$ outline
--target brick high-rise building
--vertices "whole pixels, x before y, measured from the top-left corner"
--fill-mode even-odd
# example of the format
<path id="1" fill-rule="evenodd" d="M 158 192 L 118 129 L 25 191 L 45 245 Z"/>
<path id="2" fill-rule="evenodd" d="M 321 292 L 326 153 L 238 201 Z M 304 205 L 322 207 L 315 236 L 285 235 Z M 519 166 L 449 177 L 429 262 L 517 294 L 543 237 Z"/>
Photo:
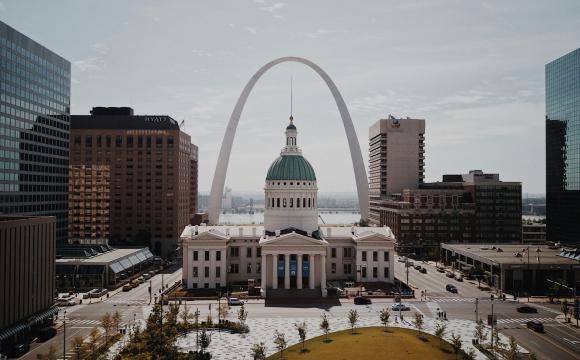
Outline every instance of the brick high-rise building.
<path id="1" fill-rule="evenodd" d="M 412 119 L 408 118 L 398 119 L 390 115 L 389 118 L 380 120 L 370 127 L 369 132 L 369 223 L 375 225 L 380 224 L 380 202 L 388 198 L 393 194 L 400 194 L 405 189 L 417 189 L 424 179 L 424 145 L 425 119 Z"/>
<path id="2" fill-rule="evenodd" d="M 177 241 L 183 229 L 189 222 L 192 204 L 198 196 L 192 194 L 193 159 L 197 149 L 191 142 L 189 135 L 180 130 L 178 123 L 167 115 L 134 115 L 131 107 L 111 108 L 95 107 L 89 115 L 71 115 L 71 143 L 69 197 L 69 239 L 108 238 L 112 245 L 150 245 L 155 253 L 165 256 L 171 255 L 177 245 Z"/>
<path id="3" fill-rule="evenodd" d="M 196 145 L 191 144 L 191 158 L 190 165 L 191 163 L 190 184 L 190 215 L 192 216 L 196 214 L 198 210 L 198 177 L 199 151 Z"/>

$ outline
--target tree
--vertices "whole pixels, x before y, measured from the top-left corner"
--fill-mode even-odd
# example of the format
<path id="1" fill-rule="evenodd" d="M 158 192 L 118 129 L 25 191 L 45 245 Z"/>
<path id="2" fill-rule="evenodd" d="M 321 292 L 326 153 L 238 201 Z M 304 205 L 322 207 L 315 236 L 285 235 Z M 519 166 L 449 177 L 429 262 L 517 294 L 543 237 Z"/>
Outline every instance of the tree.
<path id="1" fill-rule="evenodd" d="M 509 342 L 505 355 L 505 359 L 508 360 L 514 360 L 518 359 L 518 346 L 516 341 L 514 337 L 510 335 Z"/>
<path id="2" fill-rule="evenodd" d="M 92 328 L 89 334 L 89 342 L 91 350 L 91 358 L 94 358 L 95 351 L 102 336 L 101 333 L 98 328 L 94 327 L 95 328 Z"/>
<path id="3" fill-rule="evenodd" d="M 423 321 L 423 315 L 419 313 L 415 313 L 415 317 L 414 318 L 413 323 L 416 329 L 418 330 L 420 336 L 423 326 L 424 322 Z"/>
<path id="4" fill-rule="evenodd" d="M 245 332 L 245 322 L 247 318 L 248 314 L 249 313 L 245 310 L 245 306 L 246 305 L 242 304 L 239 309 L 238 312 L 238 319 L 243 332 L 244 330 Z"/>
<path id="5" fill-rule="evenodd" d="M 453 332 L 451 335 L 451 345 L 453 349 L 455 354 L 459 354 L 461 350 L 462 344 L 461 336 L 459 335 L 455 335 Z"/>
<path id="6" fill-rule="evenodd" d="M 222 321 L 225 321 L 229 314 L 230 310 L 230 308 L 228 304 L 226 303 L 220 305 L 218 310 L 219 312 L 220 317 Z"/>
<path id="7" fill-rule="evenodd" d="M 535 353 L 529 353 L 528 358 L 528 360 L 537 360 L 537 355 L 536 357 Z"/>
<path id="8" fill-rule="evenodd" d="M 389 309 L 387 308 L 385 308 L 380 311 L 380 320 L 384 327 L 385 327 L 385 331 L 387 331 L 387 329 L 390 317 L 391 314 Z"/>
<path id="9" fill-rule="evenodd" d="M 439 338 L 439 343 L 441 349 L 442 347 L 442 341 L 445 335 L 446 329 L 446 324 L 440 321 L 437 321 L 434 332 L 435 336 Z"/>
<path id="10" fill-rule="evenodd" d="M 354 329 L 359 319 L 359 315 L 357 311 L 358 310 L 351 309 L 348 314 L 348 319 L 351 329 L 351 334 L 354 334 Z"/>
<path id="11" fill-rule="evenodd" d="M 205 329 L 203 329 L 200 334 L 199 337 L 199 344 L 201 351 L 201 353 L 202 355 L 209 346 L 211 342 L 211 338 L 210 335 L 208 335 Z"/>
<path id="12" fill-rule="evenodd" d="M 464 352 L 463 359 L 464 360 L 475 360 L 477 356 L 473 348 L 468 350 L 470 351 Z"/>
<path id="13" fill-rule="evenodd" d="M 487 338 L 487 332 L 484 324 L 482 320 L 480 318 L 477 322 L 474 332 L 473 336 L 477 339 L 479 343 L 483 343 Z"/>
<path id="14" fill-rule="evenodd" d="M 325 336 L 325 342 L 327 342 L 329 341 L 328 336 L 328 334 L 330 330 L 330 325 L 326 314 L 323 314 L 321 318 L 322 318 L 320 324 L 320 328 L 323 332 Z"/>
<path id="15" fill-rule="evenodd" d="M 301 323 L 296 323 L 294 324 L 296 329 L 298 332 L 301 343 L 301 352 L 305 352 L 305 344 L 307 329 L 307 325 L 304 321 Z"/>
<path id="16" fill-rule="evenodd" d="M 57 354 L 56 348 L 52 345 L 50 345 L 48 352 L 45 354 L 39 354 L 37 355 L 37 359 L 42 360 L 57 360 L 58 357 Z"/>
<path id="17" fill-rule="evenodd" d="M 285 336 L 285 334 L 281 333 L 276 330 L 274 334 L 274 342 L 276 346 L 276 347 L 280 353 L 280 359 L 283 359 L 283 352 L 287 345 L 287 340 Z"/>
<path id="18" fill-rule="evenodd" d="M 492 341 L 492 349 L 494 352 L 498 350 L 502 350 L 505 346 L 505 345 L 501 340 L 500 336 L 499 335 L 499 331 L 495 331 L 493 332 Z"/>
<path id="19" fill-rule="evenodd" d="M 564 299 L 561 305 L 561 309 L 563 313 L 565 318 L 565 322 L 569 322 L 569 316 L 568 318 L 569 312 L 569 305 L 567 299 Z"/>
<path id="20" fill-rule="evenodd" d="M 76 358 L 80 360 L 81 359 L 85 359 L 87 350 L 86 343 L 85 345 L 83 337 L 78 335 L 74 336 L 70 343 L 72 349 L 75 353 L 77 355 Z"/>
<path id="21" fill-rule="evenodd" d="M 185 305 L 182 312 L 181 311 L 180 317 L 182 321 L 184 328 L 189 328 L 189 320 L 193 318 L 193 316 L 190 312 L 188 306 L 187 308 L 187 304 L 185 304 Z"/>
<path id="22" fill-rule="evenodd" d="M 265 344 L 262 342 L 258 343 L 252 344 L 251 351 L 253 359 L 254 360 L 265 360 L 266 358 L 265 354 L 266 350 Z"/>
<path id="23" fill-rule="evenodd" d="M 122 318 L 119 312 L 117 311 L 115 311 L 111 318 L 112 322 L 112 327 L 115 327 L 117 334 L 119 331 L 119 329 Z"/>
<path id="24" fill-rule="evenodd" d="M 477 279 L 478 283 L 478 289 L 480 286 L 481 280 L 484 275 L 484 270 L 479 266 L 477 266 L 471 269 L 471 275 Z"/>
<path id="25" fill-rule="evenodd" d="M 109 337 L 109 333 L 113 325 L 113 320 L 110 314 L 108 312 L 102 316 L 100 320 L 100 324 L 103 328 L 105 332 L 105 344 L 109 343 L 108 342 Z"/>

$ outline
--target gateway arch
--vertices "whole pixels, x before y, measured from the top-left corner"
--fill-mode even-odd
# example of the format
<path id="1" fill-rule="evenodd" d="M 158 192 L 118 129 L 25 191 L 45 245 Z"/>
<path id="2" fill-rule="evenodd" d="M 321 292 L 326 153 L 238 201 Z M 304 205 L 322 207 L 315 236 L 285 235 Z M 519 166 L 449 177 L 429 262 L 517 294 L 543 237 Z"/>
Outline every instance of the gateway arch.
<path id="1" fill-rule="evenodd" d="M 208 203 L 208 218 L 210 224 L 218 224 L 222 197 L 233 141 L 239 120 L 247 99 L 254 86 L 263 74 L 275 65 L 285 62 L 299 62 L 311 68 L 323 79 L 331 92 L 337 105 L 344 127 L 349 145 L 356 183 L 360 210 L 362 219 L 368 219 L 368 182 L 361 151 L 351 117 L 343 98 L 329 75 L 316 64 L 304 58 L 298 57 L 284 57 L 273 60 L 261 67 L 252 77 L 245 86 L 233 110 L 223 139 L 214 175 Z"/>

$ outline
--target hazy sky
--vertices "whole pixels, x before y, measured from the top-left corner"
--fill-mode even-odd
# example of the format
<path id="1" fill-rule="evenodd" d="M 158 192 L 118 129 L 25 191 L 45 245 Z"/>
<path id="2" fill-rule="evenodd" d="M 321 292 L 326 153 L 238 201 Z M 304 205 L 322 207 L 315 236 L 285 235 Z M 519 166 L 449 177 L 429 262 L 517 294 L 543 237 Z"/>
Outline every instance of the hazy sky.
<path id="1" fill-rule="evenodd" d="M 375 120 L 390 115 L 426 118 L 426 180 L 439 180 L 444 173 L 464 172 L 474 169 L 500 173 L 501 179 L 523 182 L 523 192 L 540 193 L 545 192 L 544 64 L 580 46 L 580 1 L 474 1 L 470 0 L 340 1 L 240 0 L 232 1 L 162 1 L 0 0 L 0 19 L 72 62 L 72 114 L 87 114 L 92 106 L 132 106 L 137 114 L 167 114 L 180 121 L 185 118 L 185 129 L 200 148 L 200 190 L 209 190 L 220 145 L 231 111 L 245 83 L 262 64 L 281 56 L 303 56 L 317 63 L 334 79 L 350 110 L 366 163 L 368 159 L 368 128 Z M 269 165 L 276 158 L 284 142 L 283 131 L 288 121 L 290 76 L 294 79 L 294 118 L 299 131 L 298 143 L 316 170 L 320 191 L 356 191 L 349 151 L 340 117 L 329 90 L 313 71 L 303 65 L 286 63 L 271 69 L 258 83 L 243 113 L 234 144 L 226 185 L 237 191 L 260 191 Z"/>

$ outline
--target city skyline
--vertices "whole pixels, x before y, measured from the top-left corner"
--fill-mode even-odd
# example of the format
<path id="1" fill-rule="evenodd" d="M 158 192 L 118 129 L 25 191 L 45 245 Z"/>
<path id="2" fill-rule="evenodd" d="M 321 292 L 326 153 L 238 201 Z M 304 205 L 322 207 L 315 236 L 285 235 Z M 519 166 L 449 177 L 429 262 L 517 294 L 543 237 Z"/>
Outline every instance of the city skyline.
<path id="1" fill-rule="evenodd" d="M 557 6 L 519 2 L 508 5 L 489 1 L 466 4 L 449 1 L 440 6 L 418 2 L 399 4 L 370 3 L 363 9 L 350 4 L 331 9 L 323 3 L 312 4 L 305 15 L 302 4 L 268 1 L 204 4 L 179 4 L 179 8 L 146 2 L 139 7 L 133 2 L 117 3 L 113 14 L 107 4 L 64 2 L 56 3 L 1 1 L 0 19 L 72 61 L 71 114 L 85 114 L 93 106 L 132 106 L 137 114 L 166 114 L 186 123 L 184 129 L 200 149 L 200 191 L 209 191 L 225 126 L 244 84 L 261 65 L 279 56 L 304 56 L 321 65 L 335 81 L 349 107 L 368 171 L 368 128 L 372 123 L 391 114 L 426 119 L 426 181 L 436 181 L 443 174 L 479 169 L 501 174 L 506 181 L 523 181 L 523 193 L 545 193 L 544 169 L 536 164 L 544 162 L 544 64 L 579 47 L 574 35 L 576 3 L 562 0 Z M 283 135 L 279 130 L 288 118 L 290 75 L 294 78 L 294 112 L 304 148 L 318 172 L 322 191 L 355 191 L 355 182 L 346 140 L 332 97 L 314 72 L 297 64 L 286 64 L 268 73 L 257 86 L 242 115 L 231 158 L 226 185 L 241 191 L 259 191 L 263 186 L 264 173 Z M 408 26 L 408 20 L 427 16 L 424 21 Z M 336 160 L 326 161 L 326 153 L 336 154 Z M 545 21 L 546 16 L 560 19 L 556 22 Z"/>

